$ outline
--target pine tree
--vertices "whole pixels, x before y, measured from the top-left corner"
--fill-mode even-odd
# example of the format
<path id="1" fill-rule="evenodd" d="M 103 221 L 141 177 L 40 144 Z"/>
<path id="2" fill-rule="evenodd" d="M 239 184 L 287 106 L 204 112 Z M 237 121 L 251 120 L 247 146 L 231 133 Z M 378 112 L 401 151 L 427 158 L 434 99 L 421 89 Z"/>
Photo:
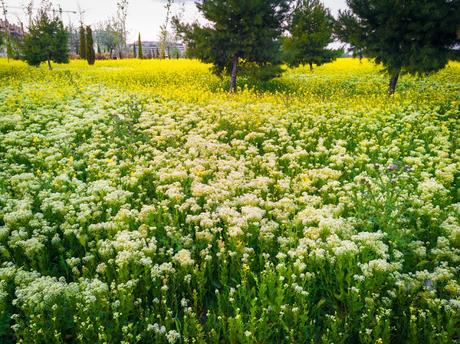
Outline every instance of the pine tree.
<path id="1" fill-rule="evenodd" d="M 202 26 L 197 23 L 190 25 L 183 24 L 176 18 L 172 19 L 176 30 L 187 43 L 189 56 L 197 57 L 203 61 L 214 65 L 214 72 L 218 74 L 230 74 L 230 92 L 236 91 L 238 70 L 242 62 L 256 65 L 258 67 L 265 67 L 279 64 L 281 60 L 279 39 L 283 31 L 283 25 L 289 10 L 290 0 L 236 0 L 232 1 L 220 0 L 205 0 L 197 3 L 197 8 L 210 25 Z"/>
<path id="2" fill-rule="evenodd" d="M 139 59 L 143 59 L 144 58 L 143 54 L 142 45 L 141 36 L 139 32 L 138 41 L 138 57 Z"/>
<path id="3" fill-rule="evenodd" d="M 390 95 L 394 93 L 401 73 L 407 73 L 422 76 L 438 71 L 447 65 L 451 48 L 458 43 L 457 33 L 460 15 L 460 1 L 453 0 L 346 0 L 351 10 L 358 28 L 365 54 L 384 66 L 390 77 L 388 91 Z"/>
<path id="4" fill-rule="evenodd" d="M 350 44 L 350 49 L 355 57 L 359 57 L 360 63 L 364 55 L 364 38 L 360 29 L 359 24 L 356 18 L 351 11 L 347 10 L 343 11 L 339 11 L 337 20 L 336 20 L 334 29 L 336 37 L 341 41 Z"/>
<path id="5" fill-rule="evenodd" d="M 79 32 L 80 34 L 80 39 L 79 54 L 81 59 L 85 59 L 87 58 L 86 54 L 87 50 L 86 43 L 86 35 L 84 27 L 82 25 Z"/>
<path id="6" fill-rule="evenodd" d="M 93 37 L 92 30 L 90 26 L 86 26 L 86 35 L 85 39 L 86 43 L 86 58 L 88 62 L 89 65 L 94 65 L 95 63 L 96 58 L 95 54 Z"/>
<path id="7" fill-rule="evenodd" d="M 51 18 L 47 15 L 49 9 L 44 7 L 39 9 L 37 15 L 31 22 L 28 32 L 24 36 L 22 47 L 22 57 L 29 65 L 38 66 L 43 62 L 47 61 L 49 69 L 52 70 L 51 62 L 60 63 L 69 63 L 68 33 L 65 29 L 63 23 L 58 17 Z"/>
<path id="8" fill-rule="evenodd" d="M 289 26 L 289 36 L 285 38 L 283 43 L 286 60 L 290 66 L 297 66 L 307 64 L 310 66 L 310 70 L 313 71 L 313 64 L 319 65 L 330 62 L 340 55 L 340 51 L 327 48 L 329 44 L 333 42 L 333 34 L 334 20 L 329 10 L 318 0 L 302 0 L 295 9 L 292 15 L 292 20 Z"/>

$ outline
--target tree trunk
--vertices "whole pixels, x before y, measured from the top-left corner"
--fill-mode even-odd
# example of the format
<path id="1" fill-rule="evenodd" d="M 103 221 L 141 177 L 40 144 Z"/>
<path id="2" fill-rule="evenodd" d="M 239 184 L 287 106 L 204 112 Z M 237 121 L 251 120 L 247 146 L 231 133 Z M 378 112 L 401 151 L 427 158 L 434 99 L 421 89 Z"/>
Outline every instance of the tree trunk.
<path id="1" fill-rule="evenodd" d="M 7 60 L 8 64 L 10 62 L 11 48 L 11 44 L 9 36 L 8 35 L 7 42 Z"/>
<path id="2" fill-rule="evenodd" d="M 388 91 L 388 95 L 390 96 L 394 94 L 395 92 L 399 77 L 400 72 L 399 70 L 394 72 L 393 72 L 390 77 L 390 79 Z"/>
<path id="3" fill-rule="evenodd" d="M 310 72 L 313 72 L 313 63 L 311 62 L 309 62 Z"/>
<path id="4" fill-rule="evenodd" d="M 235 55 L 232 60 L 232 67 L 231 76 L 230 87 L 229 92 L 232 93 L 236 92 L 237 82 L 237 76 L 238 60 L 238 56 Z"/>
<path id="5" fill-rule="evenodd" d="M 47 61 L 49 70 L 52 70 L 51 59 L 51 57 L 49 53 L 48 56 Z"/>

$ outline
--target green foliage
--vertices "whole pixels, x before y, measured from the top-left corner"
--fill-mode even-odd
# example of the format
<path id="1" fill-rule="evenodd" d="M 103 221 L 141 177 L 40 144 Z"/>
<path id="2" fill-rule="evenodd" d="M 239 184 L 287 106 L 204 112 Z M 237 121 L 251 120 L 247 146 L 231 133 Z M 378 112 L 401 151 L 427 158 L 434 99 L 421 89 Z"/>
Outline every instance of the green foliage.
<path id="1" fill-rule="evenodd" d="M 450 48 L 458 42 L 457 32 L 460 15 L 460 1 L 432 0 L 410 0 L 406 1 L 394 0 L 346 0 L 355 18 L 348 23 L 350 32 L 356 32 L 351 38 L 353 42 L 355 34 L 360 38 L 366 54 L 385 67 L 392 79 L 390 83 L 389 94 L 394 93 L 399 73 L 407 73 L 419 75 L 424 75 L 435 72 L 445 67 L 448 62 Z"/>
<path id="2" fill-rule="evenodd" d="M 343 11 L 339 11 L 337 21 L 336 19 L 334 30 L 336 37 L 341 41 L 349 44 L 354 56 L 358 56 L 361 60 L 364 56 L 364 38 L 358 22 L 356 18 L 350 10 Z"/>
<path id="3" fill-rule="evenodd" d="M 94 47 L 93 36 L 92 30 L 90 26 L 86 26 L 86 35 L 85 39 L 86 45 L 86 58 L 88 62 L 89 65 L 94 65 L 96 59 Z"/>
<path id="4" fill-rule="evenodd" d="M 87 57 L 87 53 L 86 34 L 85 29 L 82 25 L 79 30 L 79 34 L 80 38 L 79 43 L 80 41 L 79 50 L 79 54 L 81 59 L 86 59 Z"/>
<path id="5" fill-rule="evenodd" d="M 51 18 L 48 14 L 47 8 L 41 8 L 34 19 L 33 19 L 28 31 L 25 35 L 22 50 L 23 59 L 31 66 L 38 66 L 43 62 L 48 61 L 48 65 L 51 70 L 51 61 L 58 63 L 69 63 L 68 38 L 68 34 L 63 25 L 62 21 L 57 17 Z"/>
<path id="6" fill-rule="evenodd" d="M 232 74 L 231 90 L 236 87 L 236 75 L 239 62 L 243 61 L 260 65 L 271 64 L 279 64 L 281 60 L 279 39 L 282 32 L 282 25 L 286 18 L 289 8 L 289 0 L 237 0 L 229 2 L 222 0 L 206 0 L 197 4 L 198 9 L 210 24 L 205 27 L 196 23 L 189 25 L 181 24 L 177 18 L 172 19 L 175 27 L 187 43 L 188 55 L 213 64 L 215 74 Z"/>
<path id="7" fill-rule="evenodd" d="M 267 63 L 263 64 L 259 64 L 252 62 L 245 62 L 243 61 L 240 66 L 240 74 L 243 76 L 248 78 L 252 80 L 265 82 L 277 77 L 281 76 L 284 71 L 281 65 L 277 64 Z"/>
<path id="8" fill-rule="evenodd" d="M 460 61 L 460 48 L 458 47 L 455 49 L 451 49 L 451 51 L 449 53 L 449 60 L 456 61 Z"/>
<path id="9" fill-rule="evenodd" d="M 3 45 L 6 51 L 6 56 L 10 59 L 18 60 L 21 59 L 22 47 L 22 38 L 12 36 L 8 36 L 0 31 L 0 47 Z"/>
<path id="10" fill-rule="evenodd" d="M 292 14 L 292 20 L 289 26 L 289 36 L 285 37 L 283 42 L 286 60 L 290 66 L 296 66 L 308 64 L 312 70 L 313 64 L 320 65 L 329 62 L 340 56 L 340 51 L 326 48 L 333 40 L 333 26 L 334 20 L 328 9 L 318 0 L 302 0 Z"/>
<path id="11" fill-rule="evenodd" d="M 140 33 L 139 32 L 138 41 L 138 57 L 139 59 L 143 59 L 144 58 L 143 53 L 142 46 L 142 42 Z"/>

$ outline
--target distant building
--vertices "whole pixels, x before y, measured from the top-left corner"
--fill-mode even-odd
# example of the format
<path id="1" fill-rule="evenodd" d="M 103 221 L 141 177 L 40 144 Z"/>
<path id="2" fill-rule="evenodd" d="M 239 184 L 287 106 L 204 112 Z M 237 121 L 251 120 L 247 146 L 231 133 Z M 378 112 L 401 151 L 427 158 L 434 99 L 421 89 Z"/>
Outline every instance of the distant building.
<path id="1" fill-rule="evenodd" d="M 9 32 L 9 35 L 13 42 L 16 41 L 20 39 L 24 36 L 24 31 L 22 27 L 15 24 L 9 23 L 8 21 L 2 20 L 0 18 L 0 34 L 4 34 Z M 0 46 L 0 56 L 3 57 L 7 56 L 7 49 L 5 44 L 2 46 Z M 15 44 L 13 43 L 13 47 Z"/>
<path id="2" fill-rule="evenodd" d="M 144 58 L 152 58 L 159 57 L 160 53 L 160 42 L 156 41 L 142 41 L 142 50 Z M 171 58 L 175 58 L 179 54 L 180 57 L 183 57 L 186 49 L 185 44 L 181 43 L 171 43 L 166 51 L 166 57 L 169 57 L 171 54 Z M 134 42 L 136 43 L 129 44 L 128 48 L 134 53 L 134 51 L 137 58 L 138 54 L 138 42 Z"/>
<path id="3" fill-rule="evenodd" d="M 10 23 L 7 21 L 0 19 L 0 32 L 4 33 L 9 31 L 10 36 L 13 38 L 18 38 L 23 37 L 24 33 L 23 29 L 19 26 L 15 24 Z"/>

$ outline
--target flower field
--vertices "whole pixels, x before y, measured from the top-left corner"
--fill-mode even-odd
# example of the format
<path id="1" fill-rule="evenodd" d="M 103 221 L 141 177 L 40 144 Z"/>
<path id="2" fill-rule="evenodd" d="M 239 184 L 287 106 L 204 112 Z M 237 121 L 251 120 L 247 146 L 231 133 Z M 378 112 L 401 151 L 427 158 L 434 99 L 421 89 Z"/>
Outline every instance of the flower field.
<path id="1" fill-rule="evenodd" d="M 386 97 L 387 77 L 369 61 L 343 59 L 310 72 L 303 68 L 291 70 L 272 82 L 260 84 L 242 80 L 238 94 L 227 94 L 227 82 L 212 75 L 206 65 L 191 60 L 151 61 L 130 60 L 98 62 L 94 68 L 76 60 L 51 72 L 0 59 L 0 343 L 460 343 L 460 132 L 460 63 L 452 63 L 440 73 L 420 80 L 404 75 L 395 97 Z"/>

